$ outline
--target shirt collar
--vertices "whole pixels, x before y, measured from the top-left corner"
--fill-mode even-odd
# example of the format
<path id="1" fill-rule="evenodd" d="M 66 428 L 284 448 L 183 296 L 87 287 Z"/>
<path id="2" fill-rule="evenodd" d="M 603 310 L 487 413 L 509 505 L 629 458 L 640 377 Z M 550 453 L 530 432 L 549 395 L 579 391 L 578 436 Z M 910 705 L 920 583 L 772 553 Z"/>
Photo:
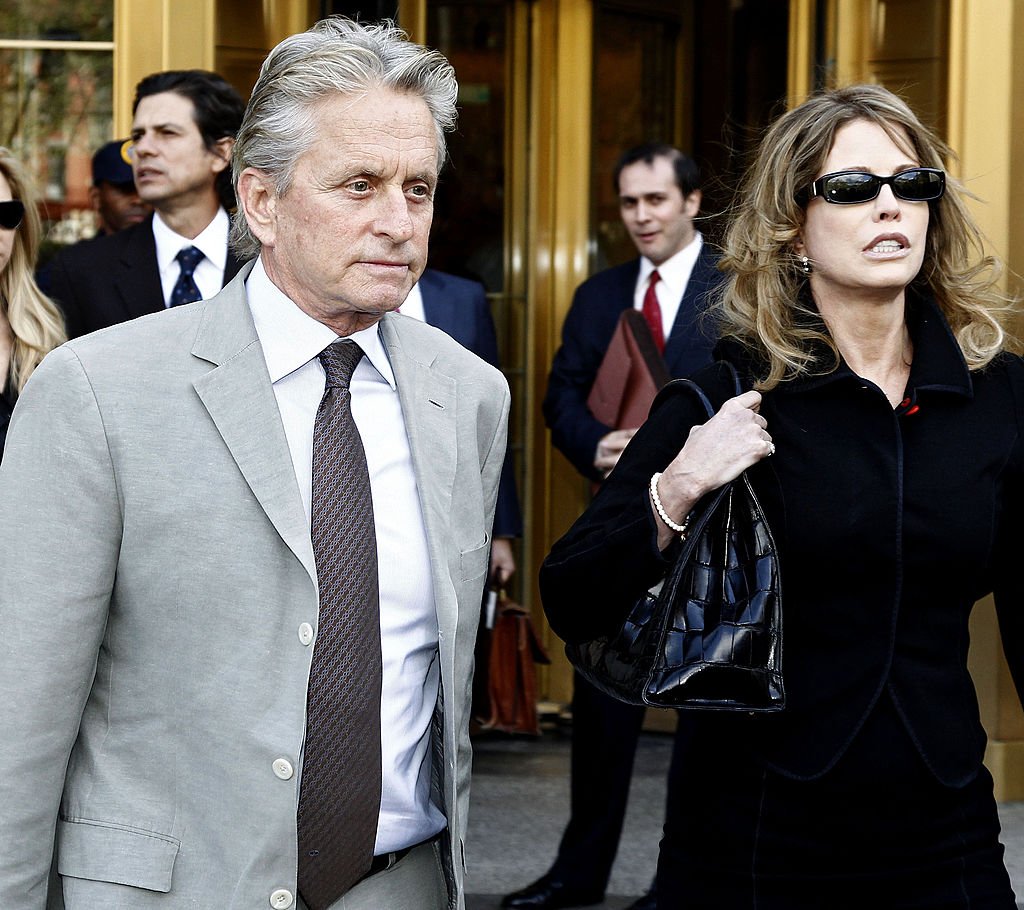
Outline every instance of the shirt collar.
<path id="1" fill-rule="evenodd" d="M 262 259 L 258 257 L 246 281 L 247 296 L 272 383 L 294 372 L 316 358 L 322 350 L 339 338 L 334 331 L 306 314 L 271 281 L 263 266 Z M 379 335 L 379 325 L 375 325 L 347 336 L 362 348 L 368 361 L 393 389 L 397 388 L 392 368 Z"/>
<path id="2" fill-rule="evenodd" d="M 687 283 L 701 251 L 703 240 L 700 232 L 696 232 L 691 242 L 657 267 L 651 260 L 644 256 L 640 258 L 639 285 L 646 288 L 651 273 L 657 268 L 661 280 L 674 297 L 681 299 Z"/>
<path id="3" fill-rule="evenodd" d="M 206 259 L 221 272 L 225 270 L 227 258 L 227 239 L 231 221 L 223 207 L 219 207 L 213 219 L 202 232 L 193 239 L 189 239 L 171 229 L 163 220 L 158 212 L 154 212 L 152 224 L 158 265 L 161 273 L 170 266 L 181 249 L 190 246 L 194 246 L 203 252 Z"/>

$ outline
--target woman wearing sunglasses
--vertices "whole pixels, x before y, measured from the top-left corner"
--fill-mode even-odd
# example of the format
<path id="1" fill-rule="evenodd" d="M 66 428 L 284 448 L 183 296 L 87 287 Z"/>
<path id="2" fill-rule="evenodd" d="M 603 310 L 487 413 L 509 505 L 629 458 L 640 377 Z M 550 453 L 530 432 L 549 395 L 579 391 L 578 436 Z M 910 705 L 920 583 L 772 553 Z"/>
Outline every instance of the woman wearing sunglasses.
<path id="1" fill-rule="evenodd" d="M 780 551 L 786 708 L 775 714 L 692 712 L 692 744 L 673 771 L 657 889 L 661 908 L 789 910 L 880 907 L 1013 910 L 1015 902 L 1003 863 L 991 777 L 981 764 L 986 741 L 966 663 L 969 613 L 975 600 L 994 590 L 1007 654 L 1019 684 L 1024 678 L 1024 575 L 1017 569 L 1024 542 L 1024 362 L 1006 351 L 1007 303 L 995 288 L 996 264 L 985 256 L 958 184 L 943 171 L 952 155 L 899 98 L 879 86 L 857 86 L 812 97 L 771 126 L 738 194 L 722 262 L 730 277 L 718 305 L 720 359 L 731 360 L 752 390 L 733 398 L 725 369 L 716 365 L 693 377 L 721 407 L 709 422 L 692 391 L 665 392 L 588 511 L 553 549 L 541 571 L 541 591 L 554 629 L 567 639 L 584 641 L 615 629 L 640 594 L 664 577 L 688 514 L 704 495 L 748 469 Z"/>
<path id="2" fill-rule="evenodd" d="M 16 398 L 43 356 L 66 339 L 62 317 L 56 305 L 39 290 L 34 279 L 34 272 L 41 233 L 34 192 L 21 165 L 6 148 L 0 147 L 0 459 L 2 455 L 7 428 Z"/>

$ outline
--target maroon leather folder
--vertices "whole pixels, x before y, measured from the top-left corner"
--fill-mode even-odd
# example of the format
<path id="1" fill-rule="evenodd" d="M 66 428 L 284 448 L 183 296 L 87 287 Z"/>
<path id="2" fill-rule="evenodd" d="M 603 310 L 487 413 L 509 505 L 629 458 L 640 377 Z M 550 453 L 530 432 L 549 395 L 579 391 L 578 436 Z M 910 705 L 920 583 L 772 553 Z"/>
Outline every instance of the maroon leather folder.
<path id="1" fill-rule="evenodd" d="M 646 419 L 651 405 L 658 392 L 671 378 L 663 358 L 658 350 L 646 321 L 641 313 L 634 309 L 627 309 L 622 313 L 614 334 L 596 375 L 587 403 L 592 414 L 601 422 L 616 429 L 638 428 Z"/>

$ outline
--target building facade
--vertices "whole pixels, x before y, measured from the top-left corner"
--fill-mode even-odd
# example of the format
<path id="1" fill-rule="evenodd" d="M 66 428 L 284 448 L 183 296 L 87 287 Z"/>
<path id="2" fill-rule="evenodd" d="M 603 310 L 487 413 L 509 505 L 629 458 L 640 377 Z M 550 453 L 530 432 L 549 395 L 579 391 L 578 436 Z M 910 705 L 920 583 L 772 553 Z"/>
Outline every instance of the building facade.
<path id="1" fill-rule="evenodd" d="M 971 204 L 992 248 L 1008 264 L 1008 290 L 1021 291 L 1017 275 L 1024 270 L 1024 219 L 1014 215 L 1024 198 L 1024 117 L 1024 0 L 427 0 L 377 0 L 377 6 L 319 0 L 80 0 L 74 4 L 19 1 L 0 15 L 0 140 L 28 158 L 44 185 L 57 240 L 80 233 L 90 148 L 129 131 L 132 90 L 139 78 L 159 69 L 199 67 L 218 70 L 247 94 L 267 50 L 283 37 L 332 12 L 396 18 L 413 38 L 442 50 L 456 66 L 461 86 L 459 131 L 450 139 L 451 159 L 438 198 L 430 261 L 436 267 L 478 278 L 489 289 L 514 402 L 511 437 L 526 519 L 517 592 L 541 621 L 535 572 L 550 545 L 584 507 L 589 492 L 574 470 L 551 448 L 540 413 L 547 372 L 575 286 L 595 271 L 633 255 L 619 220 L 610 169 L 622 148 L 656 138 L 691 149 L 706 174 L 703 230 L 714 240 L 745 157 L 772 116 L 819 87 L 875 80 L 903 93 L 960 155 L 950 166 L 977 198 Z M 988 760 L 1002 798 L 1024 798 L 1024 720 L 1000 649 L 992 605 L 984 602 L 975 612 L 971 661 L 991 742 Z M 563 660 L 541 674 L 541 691 L 554 704 L 569 700 L 572 674 Z"/>

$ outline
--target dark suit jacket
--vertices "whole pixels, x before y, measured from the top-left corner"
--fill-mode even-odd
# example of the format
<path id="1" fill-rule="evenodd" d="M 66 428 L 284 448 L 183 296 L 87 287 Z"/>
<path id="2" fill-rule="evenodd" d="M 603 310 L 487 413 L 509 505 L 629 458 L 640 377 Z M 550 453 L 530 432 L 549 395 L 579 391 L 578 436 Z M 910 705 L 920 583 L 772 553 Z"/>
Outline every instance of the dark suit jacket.
<path id="1" fill-rule="evenodd" d="M 578 287 L 563 326 L 562 343 L 553 360 L 543 410 L 554 444 L 584 476 L 596 481 L 601 479 L 593 464 L 598 441 L 614 429 L 597 420 L 588 409 L 586 401 L 600 364 L 610 343 L 622 311 L 632 306 L 640 262 L 636 259 L 596 274 Z M 712 328 L 699 320 L 708 292 L 718 287 L 722 278 L 716 267 L 717 258 L 706 241 L 687 285 L 676 319 L 668 336 L 664 356 L 672 378 L 683 378 L 711 362 L 714 340 Z"/>
<path id="2" fill-rule="evenodd" d="M 495 328 L 483 285 L 477 282 L 429 269 L 424 272 L 419 281 L 427 323 L 440 329 L 492 366 L 500 368 Z M 493 533 L 494 537 L 519 537 L 522 533 L 522 520 L 510 455 L 506 453 L 499 486 Z"/>
<path id="3" fill-rule="evenodd" d="M 62 251 L 52 261 L 51 294 L 64 311 L 69 339 L 73 338 L 150 313 L 160 311 L 165 307 L 150 216 L 139 224 L 116 233 L 76 244 Z M 242 263 L 229 250 L 223 283 L 227 283 L 238 271 Z"/>

